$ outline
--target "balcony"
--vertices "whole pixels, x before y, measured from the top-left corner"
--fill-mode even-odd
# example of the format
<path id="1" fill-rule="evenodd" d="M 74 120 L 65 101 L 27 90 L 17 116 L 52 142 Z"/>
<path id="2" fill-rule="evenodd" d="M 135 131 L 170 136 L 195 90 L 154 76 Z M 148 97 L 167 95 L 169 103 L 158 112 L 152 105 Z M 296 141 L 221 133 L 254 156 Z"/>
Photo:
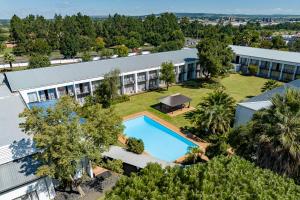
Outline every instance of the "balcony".
<path id="1" fill-rule="evenodd" d="M 159 78 L 158 77 L 158 75 L 156 74 L 149 74 L 149 79 L 151 80 Z"/>
<path id="2" fill-rule="evenodd" d="M 124 85 L 128 85 L 133 84 L 136 82 L 132 79 L 124 79 Z"/>
<path id="3" fill-rule="evenodd" d="M 139 81 L 137 82 L 145 82 L 146 80 L 146 76 L 138 76 L 137 80 Z"/>

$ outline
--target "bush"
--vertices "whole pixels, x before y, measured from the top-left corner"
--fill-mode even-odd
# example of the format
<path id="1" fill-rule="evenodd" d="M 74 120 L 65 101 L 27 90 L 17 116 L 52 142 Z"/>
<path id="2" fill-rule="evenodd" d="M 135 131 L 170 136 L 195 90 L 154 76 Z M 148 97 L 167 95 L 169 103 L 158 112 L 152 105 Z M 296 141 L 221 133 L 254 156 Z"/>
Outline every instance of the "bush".
<path id="1" fill-rule="evenodd" d="M 131 98 L 127 95 L 121 95 L 117 97 L 113 100 L 112 104 L 116 104 L 129 101 L 130 99 Z"/>
<path id="2" fill-rule="evenodd" d="M 120 57 L 124 57 L 128 56 L 129 51 L 127 47 L 124 45 L 119 45 L 115 47 L 114 52 L 116 54 Z"/>
<path id="3" fill-rule="evenodd" d="M 132 138 L 128 138 L 127 143 L 126 143 L 128 147 L 128 151 L 138 154 L 142 154 L 144 150 L 144 144 L 142 140 L 140 139 Z"/>
<path id="4" fill-rule="evenodd" d="M 103 49 L 101 52 L 101 57 L 106 58 L 113 56 L 113 52 L 114 53 L 112 49 Z"/>
<path id="5" fill-rule="evenodd" d="M 122 160 L 116 159 L 118 160 L 107 160 L 106 163 L 104 163 L 101 165 L 105 168 L 115 172 L 118 173 L 122 174 L 124 172 L 123 168 L 123 164 Z"/>
<path id="6" fill-rule="evenodd" d="M 252 75 L 256 75 L 258 71 L 258 66 L 256 65 L 249 65 L 248 68 L 249 73 Z"/>
<path id="7" fill-rule="evenodd" d="M 82 60 L 83 62 L 87 62 L 92 60 L 92 57 L 90 53 L 88 52 L 84 52 L 82 56 Z"/>
<path id="8" fill-rule="evenodd" d="M 34 55 L 32 56 L 31 56 L 29 60 L 29 64 L 28 68 L 36 68 L 47 67 L 51 65 L 51 63 L 48 56 L 42 55 Z"/>

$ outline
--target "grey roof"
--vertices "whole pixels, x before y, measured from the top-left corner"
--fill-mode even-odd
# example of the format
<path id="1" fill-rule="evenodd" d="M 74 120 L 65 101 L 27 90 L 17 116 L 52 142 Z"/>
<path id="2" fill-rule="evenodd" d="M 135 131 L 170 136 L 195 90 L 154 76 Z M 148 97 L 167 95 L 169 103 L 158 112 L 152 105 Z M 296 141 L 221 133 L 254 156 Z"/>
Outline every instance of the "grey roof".
<path id="1" fill-rule="evenodd" d="M 260 101 L 256 102 L 251 102 L 239 103 L 239 105 L 250 109 L 256 111 L 261 110 L 263 108 L 270 108 L 272 105 L 273 104 L 269 101 Z"/>
<path id="2" fill-rule="evenodd" d="M 37 169 L 39 165 L 31 156 L 27 156 L 27 157 L 17 160 L 0 165 L 0 193 L 8 191 L 13 189 L 24 184 L 26 184 L 34 181 L 40 178 L 35 175 L 35 172 Z"/>
<path id="3" fill-rule="evenodd" d="M 21 98 L 19 94 L 15 93 L 11 93 L 5 84 L 1 84 L 3 85 L 0 85 L 0 146 L 10 145 L 14 142 L 16 141 L 18 142 L 23 139 L 29 139 L 30 137 L 24 134 L 20 128 L 19 127 L 19 123 L 23 121 L 19 118 L 19 113 L 21 113 L 26 107 Z"/>
<path id="4" fill-rule="evenodd" d="M 17 91 L 63 83 L 82 80 L 87 79 L 100 77 L 113 69 L 120 69 L 121 73 L 124 73 L 132 71 L 139 70 L 156 67 L 160 66 L 162 62 L 170 61 L 174 63 L 181 63 L 185 61 L 189 61 L 197 59 L 197 49 L 184 49 L 182 50 L 174 51 L 144 55 L 104 60 L 87 62 L 51 67 L 34 69 L 14 72 L 7 72 L 6 75 L 10 87 L 12 91 Z"/>
<path id="5" fill-rule="evenodd" d="M 175 95 L 171 95 L 166 97 L 160 98 L 160 103 L 162 103 L 171 107 L 173 107 L 184 104 L 185 103 L 190 102 L 192 99 L 181 94 L 173 94 Z"/>
<path id="6" fill-rule="evenodd" d="M 283 51 L 266 49 L 261 48 L 257 48 L 241 46 L 230 45 L 230 46 L 235 53 L 235 54 L 253 57 L 262 58 L 273 60 L 289 62 L 296 63 L 300 64 L 300 53 L 294 52 Z"/>
<path id="7" fill-rule="evenodd" d="M 300 89 L 300 79 L 287 83 L 282 86 L 278 87 L 274 89 L 263 93 L 257 96 L 251 98 L 245 101 L 246 102 L 253 102 L 264 101 L 268 101 L 274 96 L 277 94 L 282 95 L 284 94 L 287 88 Z"/>
<path id="8" fill-rule="evenodd" d="M 163 167 L 171 166 L 175 166 L 177 164 L 168 162 L 152 157 L 151 155 L 140 154 L 136 154 L 131 152 L 129 152 L 122 148 L 117 146 L 111 146 L 109 150 L 109 151 L 103 153 L 104 156 L 114 159 L 119 159 L 123 161 L 125 163 L 141 168 L 143 168 L 147 166 L 147 164 L 152 163 L 157 163 L 159 164 Z"/>

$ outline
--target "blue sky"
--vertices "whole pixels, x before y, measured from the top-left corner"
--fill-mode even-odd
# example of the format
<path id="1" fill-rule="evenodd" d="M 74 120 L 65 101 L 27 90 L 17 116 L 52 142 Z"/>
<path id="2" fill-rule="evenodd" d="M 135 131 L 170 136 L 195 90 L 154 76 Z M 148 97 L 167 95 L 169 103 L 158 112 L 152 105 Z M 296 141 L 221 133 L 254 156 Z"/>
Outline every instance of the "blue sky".
<path id="1" fill-rule="evenodd" d="M 177 12 L 199 12 L 214 13 L 237 14 L 300 14 L 300 0 L 0 0 L 0 18 L 9 18 L 14 14 L 16 14 L 23 17 L 29 14 L 39 14 L 49 18 L 53 16 L 56 13 L 64 15 L 69 14 L 73 14 L 79 12 L 90 15 L 104 15 L 117 13 L 129 15 L 139 15 L 164 12 L 168 11 Z"/>

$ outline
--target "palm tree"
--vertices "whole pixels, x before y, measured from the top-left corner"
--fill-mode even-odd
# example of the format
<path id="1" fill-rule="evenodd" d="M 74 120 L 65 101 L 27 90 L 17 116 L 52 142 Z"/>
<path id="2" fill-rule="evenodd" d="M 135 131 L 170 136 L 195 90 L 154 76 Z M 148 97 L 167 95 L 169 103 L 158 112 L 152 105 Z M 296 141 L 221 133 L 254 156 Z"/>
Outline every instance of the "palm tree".
<path id="1" fill-rule="evenodd" d="M 4 61 L 5 63 L 9 63 L 10 65 L 11 70 L 12 68 L 12 62 L 16 61 L 15 60 L 15 56 L 14 55 L 9 53 L 5 53 L 4 56 Z"/>
<path id="2" fill-rule="evenodd" d="M 256 134 L 257 142 L 257 163 L 261 166 L 291 177 L 299 179 L 300 171 L 300 96 L 300 92 L 292 89 L 288 89 L 284 96 L 277 95 L 271 99 L 273 106 L 269 109 L 265 109 L 258 112 L 254 115 L 252 132 Z"/>
<path id="3" fill-rule="evenodd" d="M 233 121 L 234 116 L 235 100 L 227 94 L 222 90 L 216 90 L 203 99 L 203 101 L 198 105 L 196 110 L 193 113 L 191 119 L 196 126 L 199 130 L 201 132 L 216 134 L 217 133 L 222 134 L 228 131 Z"/>
<path id="4" fill-rule="evenodd" d="M 204 152 L 199 146 L 197 147 L 189 147 L 189 149 L 187 157 L 188 159 L 193 160 L 191 161 L 195 164 L 199 157 L 200 159 Z"/>
<path id="5" fill-rule="evenodd" d="M 277 81 L 273 80 L 268 80 L 268 81 L 264 83 L 263 87 L 261 88 L 261 92 L 265 92 L 273 89 L 279 87 L 279 85 Z"/>

